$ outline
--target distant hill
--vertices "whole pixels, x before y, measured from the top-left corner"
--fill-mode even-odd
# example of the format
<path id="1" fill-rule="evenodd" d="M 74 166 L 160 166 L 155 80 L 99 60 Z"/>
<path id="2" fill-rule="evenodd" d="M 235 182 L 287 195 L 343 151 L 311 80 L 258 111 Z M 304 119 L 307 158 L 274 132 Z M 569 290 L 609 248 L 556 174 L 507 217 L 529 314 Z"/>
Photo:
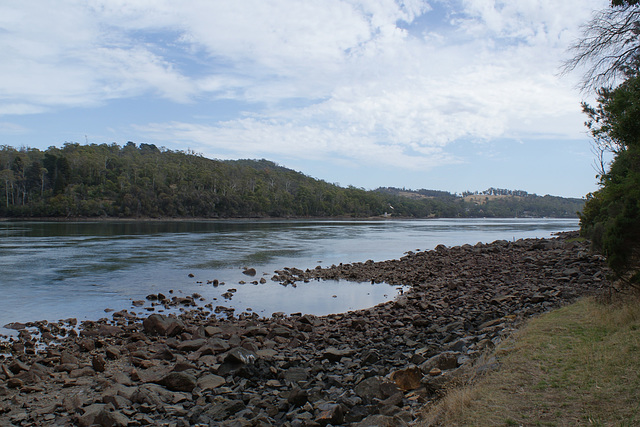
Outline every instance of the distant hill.
<path id="1" fill-rule="evenodd" d="M 456 204 L 464 210 L 463 216 L 476 217 L 576 217 L 578 212 L 582 210 L 584 199 L 556 197 L 548 195 L 540 196 L 520 190 L 511 190 L 490 188 L 482 192 L 474 192 L 466 191 L 460 196 L 448 192 L 431 190 L 411 190 L 386 187 L 375 190 L 382 193 L 403 197 L 413 200 L 419 200 L 430 199 L 434 201 L 442 201 Z"/>
<path id="2" fill-rule="evenodd" d="M 345 188 L 310 177 L 267 160 L 222 160 L 208 159 L 196 153 L 161 149 L 152 144 L 137 144 L 130 142 L 122 147 L 117 144 L 88 144 L 66 143 L 62 148 L 50 147 L 46 150 L 0 146 L 0 216 L 19 218 L 41 217 L 161 218 L 212 218 L 369 217 L 511 217 L 520 216 L 543 217 L 574 217 L 582 207 L 583 200 L 546 196 L 542 197 L 503 190 L 505 197 L 482 197 L 475 193 L 459 196 L 444 191 L 383 188 L 371 191 L 350 187 Z"/>

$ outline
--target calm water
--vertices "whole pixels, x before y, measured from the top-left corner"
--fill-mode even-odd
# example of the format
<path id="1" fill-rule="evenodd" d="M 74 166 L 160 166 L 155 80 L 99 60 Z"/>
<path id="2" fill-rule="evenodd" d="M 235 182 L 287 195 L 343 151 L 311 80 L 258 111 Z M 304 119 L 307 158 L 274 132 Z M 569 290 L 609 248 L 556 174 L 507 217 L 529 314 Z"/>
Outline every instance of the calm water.
<path id="1" fill-rule="evenodd" d="M 144 299 L 149 293 L 200 294 L 210 303 L 236 308 L 236 314 L 250 308 L 263 316 L 279 311 L 287 313 L 300 312 L 322 315 L 373 306 L 397 295 L 397 288 L 386 285 L 357 284 L 345 282 L 314 282 L 286 288 L 270 280 L 274 270 L 286 267 L 311 268 L 358 261 L 396 259 L 408 251 L 433 249 L 438 244 L 452 245 L 549 236 L 554 232 L 578 229 L 578 221 L 563 219 L 440 219 L 432 220 L 342 221 L 273 221 L 97 222 L 67 223 L 32 222 L 0 222 L 0 326 L 13 321 L 55 320 L 73 317 L 80 319 L 95 319 L 106 316 L 104 309 L 132 309 L 131 301 Z M 258 273 L 253 279 L 242 274 L 243 267 L 254 267 Z M 262 278 L 268 279 L 265 285 L 239 284 L 242 280 L 248 282 Z M 231 301 L 221 297 L 230 288 L 238 289 Z M 215 288 L 206 281 L 216 279 L 226 283 Z"/>

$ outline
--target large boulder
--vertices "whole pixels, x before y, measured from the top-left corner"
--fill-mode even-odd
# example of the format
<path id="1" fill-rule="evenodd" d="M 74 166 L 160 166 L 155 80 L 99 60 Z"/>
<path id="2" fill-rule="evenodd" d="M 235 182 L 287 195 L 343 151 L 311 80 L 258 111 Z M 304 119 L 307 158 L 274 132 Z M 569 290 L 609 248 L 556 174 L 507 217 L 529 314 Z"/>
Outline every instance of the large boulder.
<path id="1" fill-rule="evenodd" d="M 145 333 L 155 335 L 176 336 L 185 330 L 185 326 L 183 322 L 176 318 L 157 314 L 153 314 L 143 320 L 143 326 Z"/>

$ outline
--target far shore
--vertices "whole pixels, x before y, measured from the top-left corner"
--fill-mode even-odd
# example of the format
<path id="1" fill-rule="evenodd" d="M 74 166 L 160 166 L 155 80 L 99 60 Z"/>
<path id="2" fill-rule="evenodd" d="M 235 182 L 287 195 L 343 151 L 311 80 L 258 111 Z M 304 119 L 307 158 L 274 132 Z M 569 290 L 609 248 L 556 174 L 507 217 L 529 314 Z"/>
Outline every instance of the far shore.
<path id="1" fill-rule="evenodd" d="M 572 219 L 580 219 L 577 216 L 573 217 L 434 217 L 436 216 L 422 217 L 388 216 L 380 215 L 382 216 L 360 217 L 343 216 L 325 217 L 317 217 L 313 216 L 305 217 L 243 217 L 221 218 L 199 217 L 163 217 L 159 218 L 155 217 L 0 217 L 0 222 L 144 222 L 176 222 L 199 221 L 205 222 L 232 221 L 246 220 L 249 221 L 275 221 L 304 220 L 319 221 L 323 220 L 352 221 L 383 220 L 420 220 L 453 219 L 563 219 L 567 220 Z"/>

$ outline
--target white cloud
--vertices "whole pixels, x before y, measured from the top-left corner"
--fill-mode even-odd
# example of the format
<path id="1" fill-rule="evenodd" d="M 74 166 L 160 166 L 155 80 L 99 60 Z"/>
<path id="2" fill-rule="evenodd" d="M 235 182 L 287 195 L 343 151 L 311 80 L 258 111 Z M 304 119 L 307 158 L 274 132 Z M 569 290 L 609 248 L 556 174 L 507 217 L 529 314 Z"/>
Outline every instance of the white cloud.
<path id="1" fill-rule="evenodd" d="M 63 107 L 100 105 L 117 98 L 161 97 L 177 103 L 206 104 L 209 100 L 232 99 L 246 105 L 237 119 L 205 123 L 184 116 L 172 123 L 138 124 L 134 127 L 155 140 L 199 145 L 201 151 L 248 157 L 279 155 L 303 158 L 336 158 L 421 168 L 460 160 L 446 153 L 446 145 L 461 138 L 479 141 L 501 138 L 545 137 L 576 138 L 581 131 L 579 101 L 570 81 L 561 81 L 555 74 L 566 47 L 578 33 L 578 25 L 588 19 L 591 8 L 606 6 L 607 1 L 495 0 L 436 1 L 448 14 L 434 15 L 429 2 L 414 0 L 328 0 L 324 1 L 248 0 L 234 2 L 147 0 L 67 0 L 54 3 L 33 1 L 2 4 L 0 13 L 0 103 L 0 114 L 31 114 Z M 413 25 L 422 25 L 419 33 L 402 28 Z M 432 21 L 445 15 L 446 25 Z M 294 98 L 303 106 L 292 107 Z"/>
<path id="2" fill-rule="evenodd" d="M 16 135 L 28 133 L 28 129 L 20 125 L 14 123 L 8 122 L 0 122 L 0 134 L 9 135 Z"/>

